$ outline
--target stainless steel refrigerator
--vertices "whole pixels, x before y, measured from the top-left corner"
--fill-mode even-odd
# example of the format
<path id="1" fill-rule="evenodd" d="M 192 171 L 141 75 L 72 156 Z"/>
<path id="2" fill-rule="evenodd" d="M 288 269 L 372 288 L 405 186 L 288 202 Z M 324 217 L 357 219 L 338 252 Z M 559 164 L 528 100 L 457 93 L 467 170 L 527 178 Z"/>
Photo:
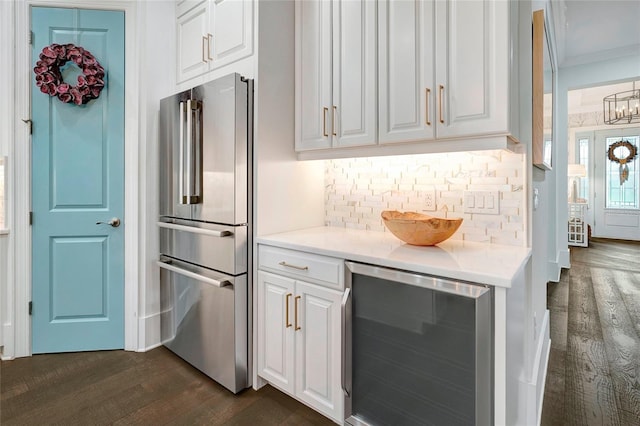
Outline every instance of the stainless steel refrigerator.
<path id="1" fill-rule="evenodd" d="M 249 386 L 249 352 L 250 296 L 251 198 L 252 106 L 253 82 L 235 73 L 161 100 L 160 107 L 159 220 L 160 244 L 161 336 L 165 346 L 210 377 L 235 393 Z"/>

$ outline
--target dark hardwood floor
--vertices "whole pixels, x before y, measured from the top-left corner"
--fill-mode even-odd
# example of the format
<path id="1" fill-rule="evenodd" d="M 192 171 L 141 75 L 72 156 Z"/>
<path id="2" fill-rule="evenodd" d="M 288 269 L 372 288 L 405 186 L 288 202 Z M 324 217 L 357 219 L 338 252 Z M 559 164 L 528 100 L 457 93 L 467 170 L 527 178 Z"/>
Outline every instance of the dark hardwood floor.
<path id="1" fill-rule="evenodd" d="M 329 425 L 334 423 L 309 408 L 269 386 L 256 391 L 248 389 L 235 396 L 163 347 L 144 353 L 112 351 L 37 355 L 0 363 L 0 424 L 4 426 L 16 425 L 193 425 Z"/>
<path id="2" fill-rule="evenodd" d="M 0 425 L 38 425 L 49 424 L 72 425 L 161 425 L 328 425 L 332 422 L 303 405 L 268 386 L 257 392 L 249 389 L 235 396 L 162 347 L 145 353 L 113 351 L 40 355 L 0 363 Z M 551 316 L 551 350 L 542 415 L 542 426 L 569 425 L 640 425 L 640 244 L 617 241 L 593 240 L 589 248 L 571 248 L 571 269 L 563 271 L 560 282 L 548 285 L 548 304 Z"/>
<path id="3" fill-rule="evenodd" d="M 547 299 L 551 317 L 551 350 L 542 413 L 542 426 L 569 425 L 610 425 L 635 426 L 640 425 L 640 243 L 611 240 L 594 239 L 587 248 L 571 247 L 571 270 L 563 270 L 560 283 L 549 283 Z"/>

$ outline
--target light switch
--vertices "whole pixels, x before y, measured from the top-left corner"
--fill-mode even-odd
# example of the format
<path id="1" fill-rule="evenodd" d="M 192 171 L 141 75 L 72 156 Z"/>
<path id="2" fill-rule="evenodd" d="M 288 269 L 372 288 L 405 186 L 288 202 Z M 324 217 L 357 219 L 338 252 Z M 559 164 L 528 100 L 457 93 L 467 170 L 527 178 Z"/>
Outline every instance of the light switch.
<path id="1" fill-rule="evenodd" d="M 463 195 L 464 213 L 481 214 L 499 214 L 500 212 L 499 206 L 500 202 L 500 191 L 485 191 L 464 191 Z"/>
<path id="2" fill-rule="evenodd" d="M 486 207 L 488 209 L 493 209 L 495 204 L 494 197 L 494 196 L 490 194 L 485 197 Z"/>
<path id="3" fill-rule="evenodd" d="M 465 199 L 465 204 L 467 208 L 471 208 L 475 207 L 475 199 L 474 195 L 470 194 L 466 194 Z"/>

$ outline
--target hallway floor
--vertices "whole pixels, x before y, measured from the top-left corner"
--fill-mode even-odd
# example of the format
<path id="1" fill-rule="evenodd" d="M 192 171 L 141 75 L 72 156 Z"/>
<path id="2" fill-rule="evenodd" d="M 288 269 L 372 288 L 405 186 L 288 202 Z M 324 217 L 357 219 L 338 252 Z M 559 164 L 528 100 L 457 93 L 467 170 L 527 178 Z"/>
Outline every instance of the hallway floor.
<path id="1" fill-rule="evenodd" d="M 548 284 L 548 303 L 551 319 L 551 349 L 542 414 L 542 426 L 569 425 L 620 425 L 625 426 L 640 425 L 640 243 L 594 239 L 587 248 L 571 247 L 571 269 L 563 270 L 560 282 Z"/>
<path id="2" fill-rule="evenodd" d="M 162 346 L 145 353 L 110 351 L 38 355 L 0 363 L 0 425 L 19 425 L 146 425 L 332 425 L 331 421 L 272 387 L 266 386 L 256 392 L 249 388 L 236 396 L 213 381 Z"/>

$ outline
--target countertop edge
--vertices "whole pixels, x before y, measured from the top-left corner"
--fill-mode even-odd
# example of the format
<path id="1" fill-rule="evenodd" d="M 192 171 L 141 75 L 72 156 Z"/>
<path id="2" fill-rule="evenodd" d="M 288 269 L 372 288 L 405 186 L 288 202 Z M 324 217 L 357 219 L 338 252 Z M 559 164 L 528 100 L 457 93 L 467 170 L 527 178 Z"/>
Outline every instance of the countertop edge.
<path id="1" fill-rule="evenodd" d="M 331 249 L 310 243 L 301 243 L 297 241 L 287 241 L 287 235 L 294 235 L 298 232 L 316 231 L 318 227 L 307 230 L 294 231 L 290 233 L 277 234 L 261 236 L 256 238 L 257 243 L 337 258 L 352 261 L 372 264 L 392 268 L 438 276 L 445 278 L 454 279 L 498 287 L 511 288 L 515 280 L 531 257 L 531 248 L 513 246 L 522 251 L 519 263 L 512 267 L 513 272 L 509 278 L 471 270 L 456 269 L 403 261 L 396 259 L 390 259 L 383 257 L 365 255 L 336 248 Z M 483 245 L 484 249 L 493 247 L 507 247 L 496 245 L 487 244 Z M 349 230 L 352 234 L 355 230 Z M 335 230 L 331 232 L 339 232 Z"/>

